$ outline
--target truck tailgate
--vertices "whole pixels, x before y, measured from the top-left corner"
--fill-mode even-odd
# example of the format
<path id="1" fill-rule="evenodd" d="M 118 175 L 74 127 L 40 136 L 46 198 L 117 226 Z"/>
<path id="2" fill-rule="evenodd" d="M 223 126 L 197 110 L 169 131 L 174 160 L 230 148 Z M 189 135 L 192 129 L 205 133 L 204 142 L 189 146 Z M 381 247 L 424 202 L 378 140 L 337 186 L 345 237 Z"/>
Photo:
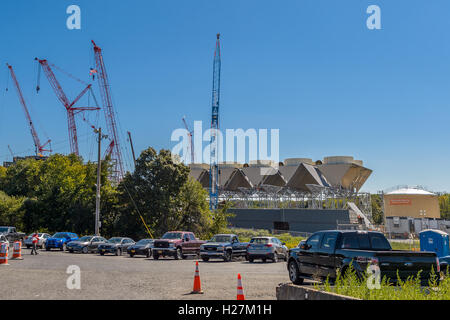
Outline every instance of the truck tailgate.
<path id="1" fill-rule="evenodd" d="M 432 267 L 436 273 L 437 269 L 435 253 L 431 252 L 394 251 L 380 251 L 375 254 L 379 261 L 379 265 L 382 275 L 394 281 L 397 279 L 397 270 L 399 277 L 403 280 L 410 276 L 417 276 L 418 272 L 421 271 L 420 275 L 421 279 L 429 279 Z"/>

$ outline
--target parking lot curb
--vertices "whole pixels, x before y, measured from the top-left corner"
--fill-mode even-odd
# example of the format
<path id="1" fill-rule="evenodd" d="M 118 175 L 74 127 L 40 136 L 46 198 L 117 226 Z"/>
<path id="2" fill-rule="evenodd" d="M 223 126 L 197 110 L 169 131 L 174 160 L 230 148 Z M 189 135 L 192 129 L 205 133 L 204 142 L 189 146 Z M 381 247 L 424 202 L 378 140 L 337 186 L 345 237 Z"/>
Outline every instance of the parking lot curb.
<path id="1" fill-rule="evenodd" d="M 276 291 L 276 296 L 277 300 L 362 300 L 356 298 L 337 294 L 328 292 L 321 291 L 305 286 L 295 285 L 291 283 L 282 283 L 277 286 Z"/>

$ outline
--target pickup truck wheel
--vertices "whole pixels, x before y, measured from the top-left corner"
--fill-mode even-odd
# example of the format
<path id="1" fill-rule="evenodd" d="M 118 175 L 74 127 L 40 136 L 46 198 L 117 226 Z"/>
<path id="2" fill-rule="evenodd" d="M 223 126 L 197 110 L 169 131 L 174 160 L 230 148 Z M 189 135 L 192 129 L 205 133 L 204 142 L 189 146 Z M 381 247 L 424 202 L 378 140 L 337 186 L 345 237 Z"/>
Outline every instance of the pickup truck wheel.
<path id="1" fill-rule="evenodd" d="M 278 261 L 278 256 L 276 252 L 275 251 L 272 261 L 273 263 L 277 263 Z"/>
<path id="2" fill-rule="evenodd" d="M 299 285 L 300 285 L 303 283 L 304 279 L 300 277 L 299 273 L 300 273 L 296 262 L 293 260 L 289 262 L 289 277 L 292 283 Z"/>
<path id="3" fill-rule="evenodd" d="M 232 259 L 232 252 L 229 250 L 228 249 L 225 253 L 224 260 L 226 262 L 230 262 Z"/>
<path id="4" fill-rule="evenodd" d="M 175 259 L 178 260 L 182 258 L 183 258 L 183 256 L 181 248 L 177 248 L 176 251 L 175 255 Z"/>

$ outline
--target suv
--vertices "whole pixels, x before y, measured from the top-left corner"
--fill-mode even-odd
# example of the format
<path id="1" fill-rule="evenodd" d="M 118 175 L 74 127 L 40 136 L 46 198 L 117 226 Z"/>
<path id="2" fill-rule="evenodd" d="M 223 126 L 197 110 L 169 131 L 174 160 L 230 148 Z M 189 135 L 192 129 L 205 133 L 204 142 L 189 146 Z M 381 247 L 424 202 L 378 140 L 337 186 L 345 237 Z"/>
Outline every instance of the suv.
<path id="1" fill-rule="evenodd" d="M 198 240 L 192 232 L 178 231 L 171 231 L 165 233 L 162 238 L 154 241 L 153 258 L 156 260 L 161 256 L 165 257 L 166 256 L 174 257 L 176 260 L 181 259 L 186 259 L 188 255 L 193 255 L 198 256 L 200 252 L 200 246 L 206 241 Z"/>
<path id="2" fill-rule="evenodd" d="M 240 242 L 238 236 L 234 234 L 218 234 L 213 236 L 210 240 L 200 246 L 200 253 L 202 260 L 206 262 L 213 258 L 220 258 L 227 262 L 232 260 L 233 257 L 241 256 L 246 257 L 248 243 Z"/>

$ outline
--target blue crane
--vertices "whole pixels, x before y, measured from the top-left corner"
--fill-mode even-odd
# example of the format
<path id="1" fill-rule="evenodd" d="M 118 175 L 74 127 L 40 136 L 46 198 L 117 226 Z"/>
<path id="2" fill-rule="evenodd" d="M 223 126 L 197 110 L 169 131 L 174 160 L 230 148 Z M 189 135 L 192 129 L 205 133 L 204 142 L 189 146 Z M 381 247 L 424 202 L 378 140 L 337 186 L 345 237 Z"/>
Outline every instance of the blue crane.
<path id="1" fill-rule="evenodd" d="M 220 77 L 221 65 L 220 42 L 220 34 L 217 34 L 216 47 L 215 46 L 213 69 L 213 77 L 212 100 L 212 112 L 211 129 L 210 152 L 210 209 L 213 210 L 217 209 L 218 204 L 219 188 L 218 178 L 219 174 L 218 157 L 218 153 L 217 136 L 219 128 L 219 112 L 220 90 Z"/>

